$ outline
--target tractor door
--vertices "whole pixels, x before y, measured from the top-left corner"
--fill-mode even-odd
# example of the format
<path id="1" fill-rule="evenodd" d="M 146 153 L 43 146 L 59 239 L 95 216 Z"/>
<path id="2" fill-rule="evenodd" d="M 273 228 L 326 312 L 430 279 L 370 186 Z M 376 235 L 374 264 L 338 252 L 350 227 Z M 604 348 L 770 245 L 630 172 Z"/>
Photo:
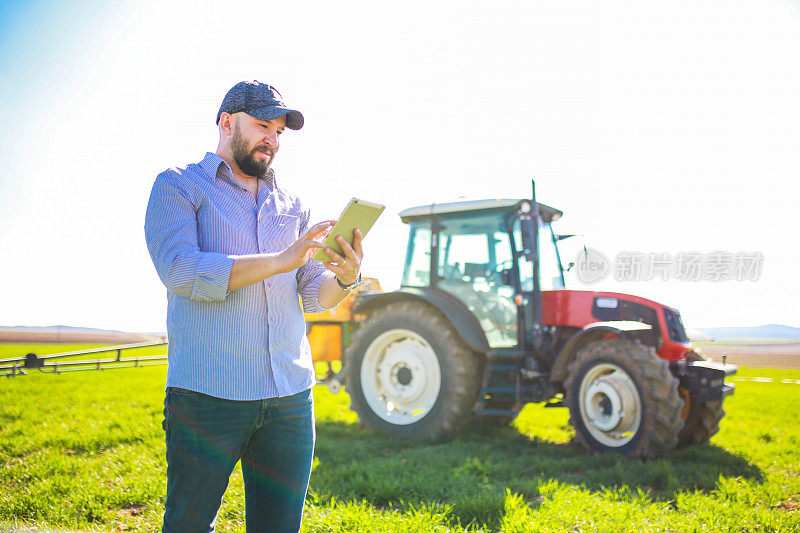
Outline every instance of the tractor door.
<path id="1" fill-rule="evenodd" d="M 538 250 L 540 261 L 540 284 L 541 290 L 555 290 L 565 288 L 565 280 L 555 237 L 551 225 L 540 221 L 538 236 Z M 521 283 L 523 292 L 529 292 L 533 290 L 532 278 L 533 274 L 533 264 L 523 256 L 518 257 Z M 521 224 L 518 218 L 514 223 L 513 233 L 515 250 L 522 250 Z"/>
<path id="2" fill-rule="evenodd" d="M 539 224 L 537 252 L 539 259 L 539 286 L 542 291 L 556 290 L 565 288 L 563 271 L 557 246 L 557 242 L 550 224 L 542 222 L 540 218 Z M 521 292 L 526 301 L 533 298 L 534 286 L 533 282 L 534 268 L 533 262 L 517 251 L 523 250 L 521 222 L 517 217 L 513 224 L 513 249 L 517 259 Z M 529 326 L 533 321 L 532 310 L 529 305 L 524 305 L 521 310 L 523 314 L 522 323 L 529 327 L 525 327 L 526 344 L 532 344 L 532 331 Z"/>
<path id="3" fill-rule="evenodd" d="M 518 310 L 513 301 L 515 291 L 513 285 L 508 284 L 508 274 L 504 280 L 503 272 L 512 269 L 513 259 L 510 238 L 504 227 L 503 218 L 500 214 L 476 215 L 455 218 L 444 218 L 437 221 L 438 239 L 435 284 L 438 288 L 451 294 L 463 302 L 480 323 L 490 348 L 509 347 L 518 345 Z"/>

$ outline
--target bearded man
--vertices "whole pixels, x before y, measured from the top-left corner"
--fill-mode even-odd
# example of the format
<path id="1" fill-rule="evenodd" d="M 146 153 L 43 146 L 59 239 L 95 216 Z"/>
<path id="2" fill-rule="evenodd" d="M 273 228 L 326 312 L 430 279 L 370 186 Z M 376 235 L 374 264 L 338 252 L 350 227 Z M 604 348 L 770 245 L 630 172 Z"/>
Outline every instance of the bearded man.
<path id="1" fill-rule="evenodd" d="M 247 531 L 298 532 L 312 464 L 315 437 L 312 388 L 315 376 L 303 314 L 332 308 L 360 283 L 361 235 L 356 229 L 352 246 L 339 236 L 344 258 L 326 247 L 331 264 L 310 260 L 334 221 L 309 225 L 310 214 L 297 197 L 278 185 L 272 165 L 284 129 L 301 130 L 305 117 L 298 111 L 287 107 L 275 87 L 257 81 L 237 83 L 226 95 L 218 112 L 219 143 L 215 153 L 208 153 L 199 163 L 164 171 L 155 179 L 146 212 L 145 235 L 148 249 L 160 279 L 167 288 L 169 348 L 163 427 L 166 433 L 167 487 L 163 532 L 211 532 L 234 465 L 240 460 L 244 477 Z"/>

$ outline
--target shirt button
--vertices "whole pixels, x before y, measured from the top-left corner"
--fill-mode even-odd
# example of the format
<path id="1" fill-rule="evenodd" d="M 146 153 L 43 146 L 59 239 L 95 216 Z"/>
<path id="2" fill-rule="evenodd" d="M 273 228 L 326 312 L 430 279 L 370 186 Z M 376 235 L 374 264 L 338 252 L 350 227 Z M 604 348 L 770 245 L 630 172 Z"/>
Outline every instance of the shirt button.
<path id="1" fill-rule="evenodd" d="M 271 287 L 272 286 L 270 281 L 269 283 L 268 281 L 268 287 Z"/>
<path id="2" fill-rule="evenodd" d="M 274 321 L 273 317 L 270 317 L 269 320 L 270 323 L 273 323 Z"/>

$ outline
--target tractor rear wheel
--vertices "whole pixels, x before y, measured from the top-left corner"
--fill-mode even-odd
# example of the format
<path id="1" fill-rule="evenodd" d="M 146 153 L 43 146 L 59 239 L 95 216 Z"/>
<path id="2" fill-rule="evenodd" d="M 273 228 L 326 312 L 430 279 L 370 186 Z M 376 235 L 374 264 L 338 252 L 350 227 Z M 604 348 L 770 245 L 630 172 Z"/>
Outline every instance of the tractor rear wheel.
<path id="1" fill-rule="evenodd" d="M 453 434 L 470 419 L 480 384 L 480 362 L 478 354 L 468 348 L 440 313 L 424 303 L 402 302 L 379 308 L 361 321 L 346 354 L 346 387 L 351 399 L 351 408 L 359 414 L 359 423 L 388 435 L 416 440 L 445 438 Z"/>
<path id="2" fill-rule="evenodd" d="M 630 457 L 650 458 L 664 455 L 676 446 L 682 422 L 680 417 L 683 401 L 678 392 L 678 381 L 670 372 L 667 363 L 659 358 L 653 349 L 635 340 L 615 338 L 590 343 L 577 356 L 570 366 L 568 377 L 564 384 L 571 423 L 575 430 L 577 439 L 592 451 L 620 453 Z"/>
<path id="3" fill-rule="evenodd" d="M 679 391 L 686 402 L 682 412 L 683 426 L 678 435 L 678 446 L 682 447 L 697 443 L 706 442 L 720 430 L 719 424 L 725 414 L 722 400 L 703 402 L 692 402 L 688 389 L 680 385 Z M 686 355 L 687 362 L 702 361 L 706 359 L 703 355 L 691 349 Z"/>

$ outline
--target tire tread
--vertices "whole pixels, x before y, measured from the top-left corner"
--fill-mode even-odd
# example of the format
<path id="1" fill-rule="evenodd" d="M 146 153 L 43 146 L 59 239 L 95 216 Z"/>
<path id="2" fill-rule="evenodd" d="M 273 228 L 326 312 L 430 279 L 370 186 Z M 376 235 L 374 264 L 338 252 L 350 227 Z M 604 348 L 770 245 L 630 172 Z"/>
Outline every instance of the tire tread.
<path id="1" fill-rule="evenodd" d="M 437 310 L 423 303 L 411 302 L 399 302 L 379 308 L 368 315 L 353 334 L 351 344 L 347 349 L 345 369 L 346 379 L 345 387 L 351 399 L 351 409 L 358 413 L 359 423 L 388 435 L 415 440 L 441 439 L 450 437 L 470 419 L 480 384 L 480 356 L 468 348 L 449 322 Z M 423 335 L 431 345 L 441 347 L 438 357 L 442 371 L 442 384 L 439 398 L 429 414 L 418 421 L 408 425 L 393 425 L 377 417 L 364 398 L 360 382 L 360 364 L 370 343 L 392 323 L 405 324 L 405 328 Z M 426 333 L 422 333 L 418 329 L 424 329 Z"/>

